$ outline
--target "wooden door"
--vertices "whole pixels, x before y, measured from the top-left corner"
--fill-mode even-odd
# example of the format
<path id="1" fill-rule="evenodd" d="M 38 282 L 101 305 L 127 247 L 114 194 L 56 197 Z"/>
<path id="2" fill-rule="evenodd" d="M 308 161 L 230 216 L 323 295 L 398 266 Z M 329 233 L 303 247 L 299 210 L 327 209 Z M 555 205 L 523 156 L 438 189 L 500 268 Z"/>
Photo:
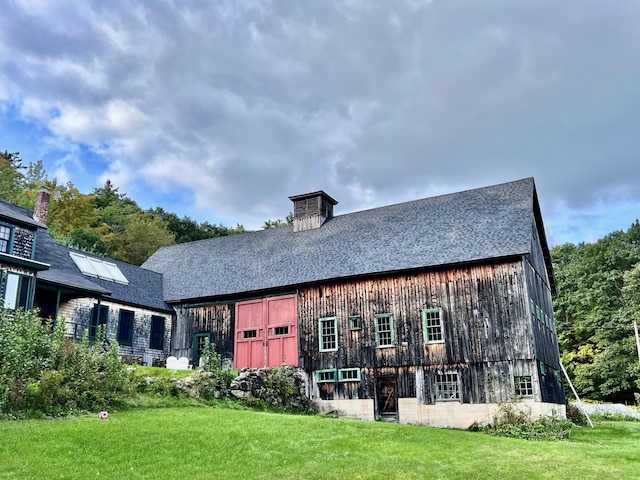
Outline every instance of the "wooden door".
<path id="1" fill-rule="evenodd" d="M 236 304 L 235 358 L 234 365 L 236 369 L 245 368 L 259 368 L 265 366 L 265 359 L 264 338 L 265 334 L 264 317 L 264 305 L 262 300 L 255 300 Z"/>
<path id="2" fill-rule="evenodd" d="M 379 417 L 386 417 L 388 418 L 397 416 L 396 384 L 396 377 L 384 376 L 382 377 L 378 377 L 376 381 L 376 389 L 377 409 Z"/>
<path id="3" fill-rule="evenodd" d="M 235 354 L 234 367 L 238 369 L 247 367 L 254 368 L 278 366 L 283 363 L 297 367 L 298 361 L 297 318 L 297 298 L 294 294 L 289 296 L 272 297 L 244 302 L 239 302 L 236 306 Z"/>

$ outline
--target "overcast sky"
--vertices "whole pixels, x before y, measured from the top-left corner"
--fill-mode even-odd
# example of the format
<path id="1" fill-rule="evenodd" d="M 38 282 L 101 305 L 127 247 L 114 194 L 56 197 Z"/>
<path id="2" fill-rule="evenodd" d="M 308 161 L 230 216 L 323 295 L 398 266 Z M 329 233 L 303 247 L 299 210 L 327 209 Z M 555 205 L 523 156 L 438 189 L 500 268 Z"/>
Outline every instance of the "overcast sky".
<path id="1" fill-rule="evenodd" d="M 0 150 L 19 151 L 25 162 L 42 159 L 50 177 L 70 181 L 85 194 L 109 179 L 143 208 L 157 207 L 202 221 L 259 228 L 266 219 L 284 218 L 292 208 L 287 196 L 323 189 L 338 201 L 337 214 L 534 176 L 550 243 L 593 241 L 616 229 L 626 230 L 640 215 L 640 1 L 582 0 L 578 2 L 492 0 L 168 1 L 3 0 L 0 18 Z"/>

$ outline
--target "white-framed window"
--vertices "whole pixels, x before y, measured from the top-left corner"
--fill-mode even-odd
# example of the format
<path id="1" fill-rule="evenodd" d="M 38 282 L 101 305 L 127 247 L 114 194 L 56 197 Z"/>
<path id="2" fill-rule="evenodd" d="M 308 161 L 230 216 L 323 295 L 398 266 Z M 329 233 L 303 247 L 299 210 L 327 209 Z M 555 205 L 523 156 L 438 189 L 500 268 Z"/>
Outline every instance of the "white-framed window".
<path id="1" fill-rule="evenodd" d="M 433 309 L 424 309 L 422 312 L 423 325 L 424 339 L 426 344 L 437 343 L 444 343 L 444 334 L 442 314 L 442 308 L 435 308 Z"/>
<path id="2" fill-rule="evenodd" d="M 533 390 L 532 377 L 529 375 L 525 376 L 515 376 L 514 378 L 515 392 L 517 396 L 522 397 L 528 397 L 533 396 Z"/>
<path id="3" fill-rule="evenodd" d="M 319 349 L 321 352 L 332 351 L 337 351 L 338 347 L 338 338 L 337 317 L 326 317 L 319 319 Z"/>
<path id="4" fill-rule="evenodd" d="M 382 314 L 380 315 L 375 315 L 375 325 L 376 343 L 377 347 L 391 347 L 395 345 L 395 340 L 393 320 L 393 314 Z"/>
<path id="5" fill-rule="evenodd" d="M 458 376 L 457 372 L 449 371 L 436 374 L 436 380 L 435 384 L 436 388 L 436 401 L 447 401 L 460 400 L 460 393 Z"/>

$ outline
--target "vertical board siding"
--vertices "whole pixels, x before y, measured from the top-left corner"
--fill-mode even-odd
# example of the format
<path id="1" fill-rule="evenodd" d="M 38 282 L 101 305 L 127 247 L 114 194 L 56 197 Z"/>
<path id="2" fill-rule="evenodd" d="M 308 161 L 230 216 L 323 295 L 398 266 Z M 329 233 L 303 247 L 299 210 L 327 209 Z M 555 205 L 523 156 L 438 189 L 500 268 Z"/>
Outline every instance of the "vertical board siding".
<path id="1" fill-rule="evenodd" d="M 375 398 L 375 377 L 391 374 L 395 376 L 398 397 L 420 397 L 426 404 L 435 401 L 435 380 L 437 371 L 456 370 L 460 379 L 462 402 L 506 401 L 513 398 L 512 362 L 519 359 L 531 365 L 535 358 L 524 262 L 514 261 L 505 263 L 412 274 L 400 274 L 384 278 L 357 280 L 305 288 L 299 291 L 298 314 L 300 325 L 301 364 L 313 380 L 312 371 L 328 369 L 361 368 L 361 382 L 313 384 L 310 393 L 326 399 Z M 422 309 L 441 308 L 445 343 L 425 344 L 422 321 Z M 334 352 L 319 352 L 318 319 L 323 317 L 336 317 L 338 322 L 338 349 Z M 395 346 L 383 348 L 376 347 L 375 314 L 393 314 Z M 362 330 L 349 330 L 349 317 L 356 315 L 362 318 Z"/>
<path id="2" fill-rule="evenodd" d="M 222 355 L 223 362 L 232 361 L 233 357 L 233 348 L 235 313 L 235 303 L 230 303 L 199 306 L 182 306 L 176 307 L 176 322 L 172 338 L 172 356 L 193 358 L 193 343 L 195 335 L 201 333 L 211 333 L 211 343 L 215 344 L 215 350 Z"/>

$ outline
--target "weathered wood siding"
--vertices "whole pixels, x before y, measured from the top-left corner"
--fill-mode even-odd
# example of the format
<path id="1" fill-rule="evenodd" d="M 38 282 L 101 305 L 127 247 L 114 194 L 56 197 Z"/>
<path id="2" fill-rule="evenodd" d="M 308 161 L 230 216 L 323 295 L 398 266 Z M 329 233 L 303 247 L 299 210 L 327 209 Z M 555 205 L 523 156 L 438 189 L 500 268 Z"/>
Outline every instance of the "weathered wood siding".
<path id="1" fill-rule="evenodd" d="M 317 383 L 317 393 L 322 398 L 374 398 L 374 377 L 389 374 L 397 376 L 397 397 L 418 397 L 428 404 L 435 400 L 435 372 L 454 369 L 458 372 L 463 402 L 505 401 L 513 397 L 513 375 L 528 375 L 535 356 L 523 260 L 518 260 L 499 264 L 487 265 L 352 281 L 306 288 L 299 292 L 298 314 L 300 325 L 301 366 L 308 372 L 328 369 L 361 368 L 361 382 Z M 425 344 L 423 329 L 422 310 L 441 307 L 443 314 L 444 344 Z M 338 324 L 338 350 L 331 352 L 319 352 L 318 318 L 336 317 Z M 395 346 L 383 348 L 376 347 L 375 318 L 376 314 L 393 314 Z M 362 330 L 349 330 L 349 316 L 362 316 Z"/>
<path id="2" fill-rule="evenodd" d="M 235 323 L 235 302 L 217 304 L 190 306 L 189 305 L 175 306 L 176 314 L 174 321 L 171 349 L 171 354 L 177 357 L 193 358 L 194 335 L 202 333 L 209 333 L 211 342 L 215 344 L 217 352 L 223 356 L 223 361 L 233 360 L 233 346 Z"/>
<path id="3" fill-rule="evenodd" d="M 534 224 L 532 239 L 531 254 L 525 258 L 525 268 L 527 285 L 530 301 L 529 308 L 537 361 L 536 368 L 541 391 L 542 401 L 557 403 L 564 403 L 565 399 L 561 381 L 560 359 L 556 328 L 553 310 L 551 288 L 537 231 Z"/>

